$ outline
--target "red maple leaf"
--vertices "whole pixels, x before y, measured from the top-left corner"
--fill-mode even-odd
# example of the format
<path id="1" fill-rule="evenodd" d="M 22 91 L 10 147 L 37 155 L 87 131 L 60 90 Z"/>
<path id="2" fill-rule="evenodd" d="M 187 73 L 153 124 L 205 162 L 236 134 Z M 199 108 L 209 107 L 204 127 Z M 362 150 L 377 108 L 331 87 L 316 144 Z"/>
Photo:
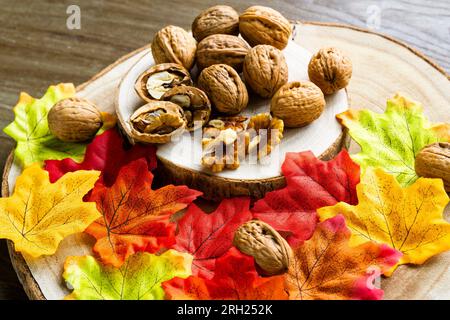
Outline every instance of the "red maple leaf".
<path id="1" fill-rule="evenodd" d="M 291 245 L 310 238 L 318 221 L 316 210 L 322 207 L 333 205 L 341 201 L 351 204 L 357 204 L 356 186 L 359 182 L 360 172 L 359 166 L 352 161 L 347 151 L 343 149 L 335 158 L 329 161 L 322 161 L 316 158 L 311 151 L 296 153 L 287 153 L 286 158 L 282 166 L 282 172 L 286 179 L 287 186 L 279 190 L 267 193 L 264 198 L 256 202 L 252 210 L 254 217 L 268 223 L 278 231 L 289 234 L 287 239 Z"/>
<path id="2" fill-rule="evenodd" d="M 96 202 L 97 208 L 103 216 L 90 225 L 85 232 L 95 237 L 97 241 L 93 249 L 100 257 L 103 262 L 119 267 L 131 254 L 140 251 L 144 251 L 152 253 L 160 251 L 170 247 L 175 243 L 174 235 L 176 225 L 169 220 L 171 215 L 183 209 L 198 197 L 202 193 L 184 186 L 178 186 L 168 185 L 156 190 L 150 189 L 154 177 L 148 170 L 147 160 L 143 159 L 134 161 L 120 169 L 115 182 L 112 186 L 108 187 L 100 179 L 96 184 L 88 200 Z"/>
<path id="3" fill-rule="evenodd" d="M 284 276 L 263 277 L 259 276 L 255 268 L 254 261 L 252 257 L 243 254 L 235 248 L 230 248 L 222 257 L 218 258 L 213 279 L 207 279 L 197 276 L 192 276 L 186 279 L 175 278 L 162 284 L 168 299 L 177 300 L 185 299 L 208 300 L 280 300 L 289 298 L 284 288 Z"/>
<path id="4" fill-rule="evenodd" d="M 135 160 L 146 157 L 149 171 L 156 168 L 156 164 L 155 147 L 151 145 L 142 145 L 138 144 L 130 147 L 122 138 L 116 128 L 112 128 L 97 136 L 94 139 L 87 147 L 83 162 L 78 163 L 69 158 L 61 160 L 45 160 L 45 168 L 49 173 L 51 183 L 56 181 L 67 172 L 73 172 L 79 170 L 98 170 L 102 172 L 102 178 L 105 184 L 109 185 L 113 184 L 118 173 L 121 167 Z"/>
<path id="5" fill-rule="evenodd" d="M 176 236 L 176 242 L 175 249 L 184 252 L 191 253 L 194 257 L 192 268 L 193 274 L 209 278 L 213 276 L 213 272 L 216 259 L 220 257 L 231 248 L 235 230 L 243 223 L 251 219 L 252 216 L 249 210 L 250 200 L 247 198 L 234 198 L 223 200 L 214 212 L 208 214 L 202 211 L 198 206 L 191 204 L 185 214 L 178 222 L 178 233 Z"/>

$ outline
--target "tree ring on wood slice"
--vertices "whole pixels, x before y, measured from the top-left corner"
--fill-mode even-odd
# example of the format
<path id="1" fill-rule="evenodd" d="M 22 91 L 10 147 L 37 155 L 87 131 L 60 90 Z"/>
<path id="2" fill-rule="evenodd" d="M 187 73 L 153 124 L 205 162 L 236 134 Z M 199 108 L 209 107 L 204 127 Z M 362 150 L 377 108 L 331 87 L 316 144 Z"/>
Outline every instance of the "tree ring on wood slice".
<path id="1" fill-rule="evenodd" d="M 166 144 L 157 146 L 157 156 L 160 162 L 160 171 L 167 183 L 183 184 L 203 192 L 203 197 L 210 200 L 219 200 L 230 197 L 239 196 L 249 196 L 253 198 L 261 198 L 268 192 L 285 186 L 285 180 L 281 173 L 281 166 L 287 152 L 297 152 L 310 150 L 318 157 L 322 159 L 331 159 L 340 151 L 345 142 L 346 134 L 334 116 L 348 109 L 348 98 L 345 90 L 341 90 L 335 94 L 326 96 L 326 106 L 324 111 L 318 119 L 309 125 L 301 128 L 291 128 L 285 129 L 284 137 L 279 145 L 273 150 L 264 163 L 260 162 L 256 163 L 249 161 L 248 157 L 241 161 L 240 167 L 235 170 L 225 170 L 218 173 L 214 173 L 201 166 L 201 135 L 187 132 L 176 140 Z M 116 103 L 116 110 L 121 128 L 132 144 L 136 142 L 131 136 L 131 125 L 129 120 L 134 111 L 144 104 L 135 91 L 134 85 L 140 74 L 153 65 L 154 61 L 149 49 L 144 55 L 128 72 L 122 80 L 119 88 Z M 308 64 L 312 54 L 291 40 L 287 47 L 283 50 L 289 70 L 289 81 L 309 80 L 307 72 Z M 251 93 L 249 105 L 239 114 L 248 117 L 258 113 L 270 111 L 270 99 L 262 99 Z"/>

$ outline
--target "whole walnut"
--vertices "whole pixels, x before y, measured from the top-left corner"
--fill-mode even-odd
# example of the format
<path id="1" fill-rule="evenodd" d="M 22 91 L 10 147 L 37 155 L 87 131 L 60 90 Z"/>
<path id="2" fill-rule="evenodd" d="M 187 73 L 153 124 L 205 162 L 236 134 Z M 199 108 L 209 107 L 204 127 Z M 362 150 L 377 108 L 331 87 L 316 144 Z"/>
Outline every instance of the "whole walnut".
<path id="1" fill-rule="evenodd" d="M 102 126 L 103 122 L 101 113 L 93 103 L 85 99 L 73 97 L 64 99 L 55 104 L 50 110 L 48 114 L 48 124 L 50 132 L 58 139 L 65 142 L 82 142 L 93 138 Z"/>
<path id="2" fill-rule="evenodd" d="M 195 39 L 185 30 L 177 26 L 169 25 L 158 31 L 154 37 L 151 46 L 152 53 L 156 64 L 167 63 L 176 63 L 181 65 L 190 70 L 194 64 L 197 44 Z"/>
<path id="3" fill-rule="evenodd" d="M 248 42 L 252 46 L 260 44 L 266 44 L 271 45 L 281 50 L 285 48 L 289 40 L 292 30 L 290 22 L 280 13 L 272 8 L 261 6 L 252 6 L 245 10 L 239 17 L 239 29 L 241 34 Z"/>
<path id="4" fill-rule="evenodd" d="M 197 51 L 197 63 L 200 69 L 208 67 L 214 64 L 226 64 L 231 66 L 238 71 L 242 70 L 244 59 L 250 49 L 250 47 L 244 39 L 231 35 L 215 34 L 205 38 L 198 44 Z"/>
<path id="5" fill-rule="evenodd" d="M 322 90 L 324 94 L 332 94 L 343 88 L 345 88 L 348 84 L 352 75 L 352 65 L 351 60 L 336 48 L 321 48 L 311 59 L 308 66 L 308 73 L 310 80 L 318 86 Z"/>
<path id="6" fill-rule="evenodd" d="M 199 41 L 213 34 L 222 34 L 239 35 L 239 15 L 232 7 L 224 5 L 216 5 L 205 10 L 200 13 L 195 19 L 192 25 L 192 32 L 195 39 Z"/>
<path id="7" fill-rule="evenodd" d="M 276 92 L 271 101 L 271 114 L 283 120 L 286 127 L 301 127 L 306 125 L 317 119 L 323 112 L 325 105 L 325 100 L 322 91 L 314 83 L 307 81 L 300 82 L 293 82 L 285 84 Z"/>
<path id="8" fill-rule="evenodd" d="M 266 223 L 258 220 L 251 220 L 241 225 L 235 232 L 233 240 L 233 245 L 239 249 L 243 253 L 254 257 L 256 263 L 260 268 L 263 274 L 269 276 L 281 274 L 285 273 L 288 269 L 293 255 L 292 249 L 283 237 L 274 229 Z"/>
<path id="9" fill-rule="evenodd" d="M 441 142 L 439 143 L 435 143 L 428 145 L 421 150 L 416 156 L 415 163 L 415 170 L 417 174 L 422 177 L 431 178 L 439 178 L 443 180 L 445 191 L 450 192 L 450 142 Z"/>
<path id="10" fill-rule="evenodd" d="M 248 104 L 248 92 L 238 73 L 230 66 L 223 64 L 216 64 L 204 69 L 200 74 L 198 81 L 198 86 L 204 91 L 205 91 L 217 111 L 227 114 L 236 114 L 242 111 Z"/>
<path id="11" fill-rule="evenodd" d="M 264 98 L 272 97 L 278 89 L 288 81 L 288 67 L 283 53 L 278 49 L 269 45 L 257 45 L 251 49 L 249 53 L 245 56 L 243 71 L 244 78 L 247 84 L 259 95 Z"/>

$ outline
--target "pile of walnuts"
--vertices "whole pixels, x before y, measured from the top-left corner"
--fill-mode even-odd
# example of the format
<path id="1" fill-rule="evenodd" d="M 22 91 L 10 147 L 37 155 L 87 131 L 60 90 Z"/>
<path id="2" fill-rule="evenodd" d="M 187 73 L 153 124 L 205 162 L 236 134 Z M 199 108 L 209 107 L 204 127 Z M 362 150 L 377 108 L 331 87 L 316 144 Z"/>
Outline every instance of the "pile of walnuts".
<path id="1" fill-rule="evenodd" d="M 215 132 L 214 139 L 208 136 L 207 160 L 202 163 L 214 171 L 220 171 L 224 168 L 237 169 L 241 152 L 235 150 L 228 154 L 232 165 L 218 165 L 211 157 L 211 145 L 235 145 L 240 134 L 232 134 L 230 130 L 243 133 L 247 148 L 262 147 L 269 153 L 273 146 L 268 143 L 260 143 L 262 137 L 245 137 L 247 129 L 242 130 L 242 117 L 237 117 L 249 104 L 249 90 L 262 98 L 271 99 L 270 114 L 264 114 L 251 120 L 252 127 L 271 130 L 276 124 L 277 128 L 305 126 L 318 118 L 325 108 L 324 94 L 331 94 L 347 86 L 351 76 L 352 68 L 350 60 L 334 48 L 322 49 L 312 57 L 308 69 L 310 81 L 299 81 L 288 83 L 288 66 L 282 51 L 287 45 L 292 33 L 292 27 L 289 21 L 276 10 L 261 6 L 251 6 L 240 15 L 232 8 L 224 5 L 218 5 L 202 11 L 195 19 L 192 25 L 192 35 L 180 27 L 169 25 L 158 31 L 153 38 L 151 49 L 156 65 L 145 71 L 136 81 L 135 90 L 146 104 L 135 112 L 129 121 L 133 130 L 133 138 L 138 141 L 163 144 L 184 129 L 193 130 L 200 128 L 211 131 L 210 121 L 225 119 L 228 124 L 222 133 Z M 194 80 L 191 73 L 196 65 L 200 75 Z M 282 131 L 273 141 L 277 144 L 282 136 Z M 240 124 L 233 128 L 233 121 Z"/>

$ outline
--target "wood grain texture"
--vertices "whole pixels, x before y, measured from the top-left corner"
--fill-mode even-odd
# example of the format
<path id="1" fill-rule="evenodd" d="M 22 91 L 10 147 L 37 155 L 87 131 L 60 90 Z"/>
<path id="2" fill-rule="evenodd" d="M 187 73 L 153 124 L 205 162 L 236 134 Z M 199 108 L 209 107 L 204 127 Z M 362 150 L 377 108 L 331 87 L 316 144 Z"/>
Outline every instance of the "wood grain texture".
<path id="1" fill-rule="evenodd" d="M 73 1 L 64 1 L 0 0 L 0 19 L 2 26 L 0 33 L 0 129 L 13 120 L 11 108 L 17 100 L 20 91 L 24 90 L 34 96 L 40 97 L 50 83 L 67 82 L 82 83 L 124 54 L 148 43 L 155 32 L 166 24 L 174 24 L 189 28 L 193 19 L 201 9 L 220 2 L 229 4 L 241 11 L 257 1 L 239 1 L 171 0 L 167 7 L 167 1 L 159 0 L 134 1 L 128 0 L 104 0 L 96 1 L 80 0 L 75 2 L 81 7 L 81 30 L 68 30 L 66 26 L 66 9 Z M 363 27 L 371 27 L 378 31 L 395 37 L 419 49 L 449 72 L 450 68 L 450 2 L 446 0 L 431 1 L 413 0 L 380 1 L 362 0 L 353 1 L 331 0 L 289 0 L 277 1 L 263 0 L 256 3 L 272 6 L 291 19 L 326 21 L 347 23 Z M 6 252 L 4 242 L 0 242 L 0 299 L 24 298 L 25 296 L 11 268 Z M 2 168 L 14 142 L 0 131 L 0 166 Z"/>

